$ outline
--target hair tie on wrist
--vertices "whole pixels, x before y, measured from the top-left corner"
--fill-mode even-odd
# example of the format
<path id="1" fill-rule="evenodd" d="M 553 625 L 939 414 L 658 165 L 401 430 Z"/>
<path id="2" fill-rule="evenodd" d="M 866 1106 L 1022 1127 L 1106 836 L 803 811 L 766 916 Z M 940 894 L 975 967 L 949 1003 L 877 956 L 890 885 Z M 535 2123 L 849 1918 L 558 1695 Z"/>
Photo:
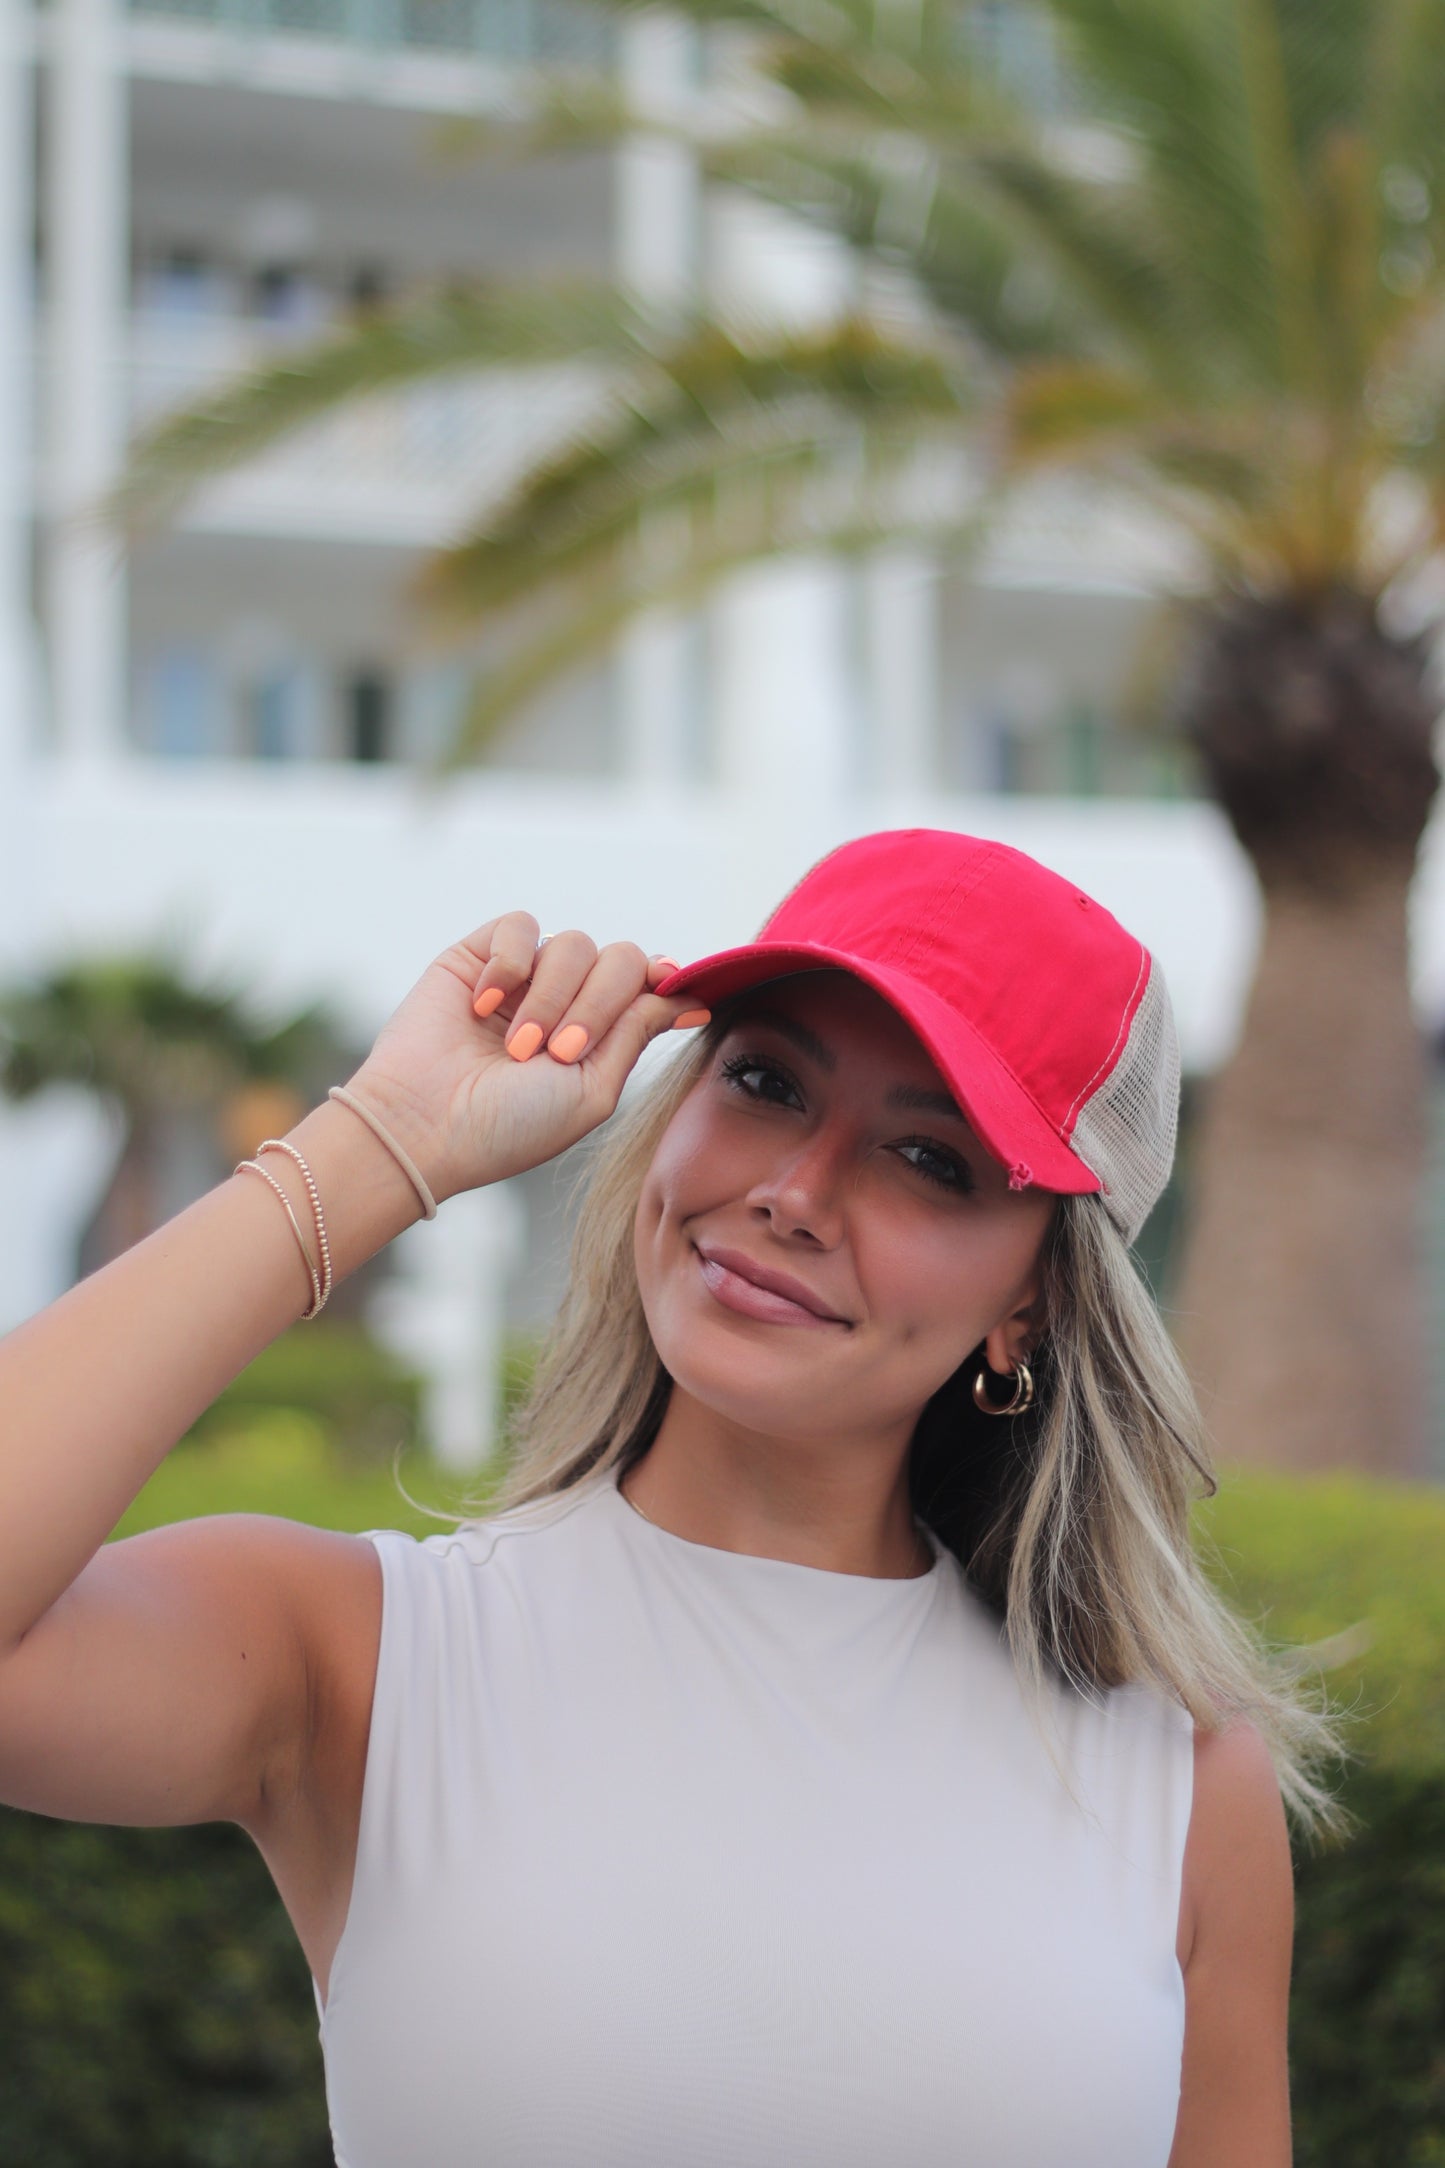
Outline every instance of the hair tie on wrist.
<path id="1" fill-rule="evenodd" d="M 415 1188 L 422 1204 L 424 1218 L 430 1220 L 436 1217 L 438 1206 L 427 1184 L 408 1154 L 383 1126 L 378 1117 L 346 1088 L 334 1085 L 328 1092 L 328 1097 L 348 1107 L 367 1123 L 403 1169 Z"/>

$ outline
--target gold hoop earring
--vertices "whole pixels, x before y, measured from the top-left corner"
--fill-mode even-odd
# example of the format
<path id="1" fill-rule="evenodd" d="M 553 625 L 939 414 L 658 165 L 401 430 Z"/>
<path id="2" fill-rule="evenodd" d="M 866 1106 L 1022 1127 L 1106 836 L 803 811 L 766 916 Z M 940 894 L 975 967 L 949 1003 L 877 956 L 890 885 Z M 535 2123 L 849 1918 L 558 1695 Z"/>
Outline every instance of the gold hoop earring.
<path id="1" fill-rule="evenodd" d="M 1008 1417 L 1022 1413 L 1032 1404 L 1034 1396 L 1033 1378 L 1026 1362 L 1019 1360 L 1014 1373 L 1014 1390 L 1010 1401 L 1002 1406 L 995 1406 L 986 1396 L 987 1363 L 974 1378 L 972 1390 L 975 1402 L 982 1412 L 994 1417 Z"/>

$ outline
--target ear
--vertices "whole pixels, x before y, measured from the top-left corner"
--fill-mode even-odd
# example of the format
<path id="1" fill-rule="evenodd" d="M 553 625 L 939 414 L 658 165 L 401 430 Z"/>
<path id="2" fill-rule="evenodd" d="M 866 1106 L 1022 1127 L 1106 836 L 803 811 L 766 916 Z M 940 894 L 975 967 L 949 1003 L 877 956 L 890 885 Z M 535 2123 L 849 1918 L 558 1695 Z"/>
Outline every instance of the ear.
<path id="1" fill-rule="evenodd" d="M 1000 1376 L 1011 1373 L 1020 1361 L 1027 1361 L 1038 1343 L 1044 1329 L 1043 1277 L 1041 1265 L 1036 1265 L 1028 1283 L 1016 1304 L 985 1336 L 984 1345 L 986 1359 L 990 1369 Z"/>

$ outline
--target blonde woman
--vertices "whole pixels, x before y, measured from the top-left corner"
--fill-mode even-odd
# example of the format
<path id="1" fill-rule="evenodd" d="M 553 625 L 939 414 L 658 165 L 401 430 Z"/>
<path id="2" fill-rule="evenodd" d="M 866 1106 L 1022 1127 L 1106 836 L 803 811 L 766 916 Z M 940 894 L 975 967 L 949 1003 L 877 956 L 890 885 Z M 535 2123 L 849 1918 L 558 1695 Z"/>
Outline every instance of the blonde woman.
<path id="1" fill-rule="evenodd" d="M 1344 1820 L 1311 1771 L 1336 1734 L 1202 1578 L 1189 1546 L 1188 1501 L 1213 1480 L 1189 1392 L 1126 1247 L 1169 1174 L 1179 1073 L 1168 999 L 1155 961 L 1094 899 L 1018 851 L 940 830 L 864 836 L 814 866 L 751 942 L 688 968 L 508 910 L 435 960 L 347 1086 L 231 1178 L 0 1343 L 0 1798 L 48 1815 L 126 1823 L 238 1822 L 265 1856 L 313 1972 L 341 2168 L 1272 2168 L 1290 2162 L 1286 2021 L 1293 1917 L 1287 1808 L 1310 1830 Z M 168 1449 L 248 1360 L 434 1202 L 547 1161 L 608 1119 L 646 1043 L 677 1024 L 701 1026 L 637 1093 L 592 1157 L 569 1285 L 499 1499 L 435 1536 L 329 1534 L 260 1515 L 224 1516 L 103 1543 Z"/>

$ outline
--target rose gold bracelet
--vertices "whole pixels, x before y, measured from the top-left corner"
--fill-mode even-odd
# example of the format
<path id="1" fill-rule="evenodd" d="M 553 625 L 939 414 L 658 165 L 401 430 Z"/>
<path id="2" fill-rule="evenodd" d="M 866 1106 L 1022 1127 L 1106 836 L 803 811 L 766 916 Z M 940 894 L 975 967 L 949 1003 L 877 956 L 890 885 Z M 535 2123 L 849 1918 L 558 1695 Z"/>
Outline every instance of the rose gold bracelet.
<path id="1" fill-rule="evenodd" d="M 268 1138 L 256 1147 L 257 1154 L 273 1148 L 287 1153 L 300 1168 L 312 1207 L 321 1266 L 319 1275 L 284 1187 L 254 1158 L 241 1161 L 232 1172 L 250 1169 L 266 1180 L 280 1199 L 295 1234 L 312 1288 L 312 1306 L 302 1314 L 303 1321 L 315 1318 L 329 1298 L 333 1283 L 333 1268 L 319 1192 L 311 1170 L 297 1148 L 285 1139 Z M 364 1120 L 408 1175 L 421 1200 L 425 1219 L 435 1218 L 438 1207 L 428 1186 L 409 1156 L 378 1120 L 375 1114 L 344 1087 L 334 1086 L 327 1096 L 349 1107 Z"/>
<path id="2" fill-rule="evenodd" d="M 319 1193 L 311 1171 L 298 1149 L 284 1139 L 268 1138 L 256 1148 L 258 1154 L 270 1148 L 278 1149 L 288 1154 L 300 1168 L 311 1201 L 321 1262 L 321 1286 L 319 1299 L 310 1315 L 316 1314 L 329 1298 L 333 1283 L 332 1262 Z"/>
<path id="3" fill-rule="evenodd" d="M 319 1277 L 314 1266 L 299 1223 L 283 1187 L 269 1171 L 265 1169 L 253 1158 L 238 1162 L 232 1173 L 247 1170 L 255 1172 L 270 1186 L 281 1201 L 298 1243 L 312 1291 L 311 1307 L 302 1313 L 303 1320 L 314 1317 L 321 1307 L 324 1299 Z"/>

